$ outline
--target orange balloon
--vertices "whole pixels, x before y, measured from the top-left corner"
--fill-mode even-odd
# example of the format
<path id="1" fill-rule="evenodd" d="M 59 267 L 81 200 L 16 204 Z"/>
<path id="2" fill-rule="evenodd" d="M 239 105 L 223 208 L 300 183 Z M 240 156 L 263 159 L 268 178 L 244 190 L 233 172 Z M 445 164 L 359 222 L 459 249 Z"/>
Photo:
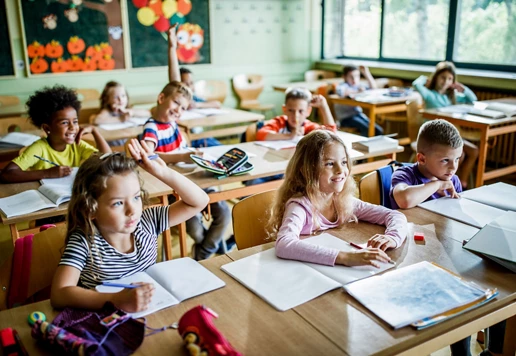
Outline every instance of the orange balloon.
<path id="1" fill-rule="evenodd" d="M 178 12 L 184 15 L 186 15 L 191 11 L 192 7 L 191 1 L 189 0 L 178 0 L 178 5 L 177 3 L 178 11 Z"/>

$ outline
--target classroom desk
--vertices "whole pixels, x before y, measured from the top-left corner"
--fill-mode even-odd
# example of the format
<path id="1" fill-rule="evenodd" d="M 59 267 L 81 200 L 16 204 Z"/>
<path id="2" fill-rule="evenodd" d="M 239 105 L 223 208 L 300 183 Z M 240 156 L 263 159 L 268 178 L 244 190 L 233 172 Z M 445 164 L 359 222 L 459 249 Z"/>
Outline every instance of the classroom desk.
<path id="1" fill-rule="evenodd" d="M 41 210 L 25 215 L 16 216 L 8 218 L 4 213 L 0 211 L 0 222 L 4 225 L 9 225 L 11 237 L 14 243 L 18 238 L 29 234 L 39 232 L 39 228 L 34 228 L 20 231 L 15 224 L 25 222 L 52 217 L 66 215 L 68 211 L 68 203 L 64 203 L 55 208 L 50 208 Z M 159 201 L 158 205 L 168 206 L 168 195 L 174 191 L 167 185 L 144 170 L 140 169 L 140 175 L 144 183 L 144 189 L 146 189 L 150 198 L 157 198 Z M 0 184 L 0 199 L 32 189 L 36 189 L 40 186 L 40 182 L 28 182 L 24 183 Z M 164 232 L 163 241 L 166 258 L 171 260 L 171 239 L 170 230 L 168 229 Z"/>
<path id="2" fill-rule="evenodd" d="M 219 137 L 240 134 L 246 131 L 247 127 L 251 124 L 255 123 L 264 119 L 264 115 L 253 112 L 224 107 L 221 109 L 227 112 L 219 115 L 213 115 L 197 119 L 179 120 L 177 122 L 178 126 L 184 130 L 190 142 L 194 140 L 212 137 Z M 210 128 L 210 130 L 206 130 L 198 133 L 194 133 L 190 130 L 195 127 Z M 229 125 L 235 125 L 238 124 L 238 126 L 220 128 L 220 126 Z"/>
<path id="3" fill-rule="evenodd" d="M 289 88 L 304 88 L 308 90 L 313 93 L 317 93 L 317 91 L 320 87 L 330 85 L 336 85 L 340 84 L 343 80 L 342 78 L 326 78 L 328 79 L 323 79 L 315 81 L 311 81 L 307 82 L 306 81 L 296 82 L 285 83 L 273 85 L 273 88 L 275 91 L 284 92 Z"/>
<path id="4" fill-rule="evenodd" d="M 226 283 L 225 287 L 185 301 L 177 305 L 147 316 L 147 325 L 156 328 L 176 322 L 188 310 L 200 304 L 207 305 L 220 315 L 213 323 L 238 351 L 245 355 L 419 355 L 428 354 L 492 324 L 511 316 L 508 327 L 513 327 L 516 311 L 516 275 L 489 260 L 482 258 L 463 249 L 460 243 L 451 238 L 451 233 L 461 233 L 465 239 L 475 233 L 470 226 L 442 217 L 438 219 L 431 214 L 420 215 L 420 208 L 403 211 L 411 221 L 422 224 L 434 223 L 438 238 L 427 238 L 427 245 L 417 245 L 409 238 L 399 250 L 388 252 L 402 267 L 427 259 L 433 261 L 485 287 L 499 287 L 500 294 L 495 300 L 474 310 L 424 330 L 418 331 L 410 327 L 394 330 L 377 318 L 341 289 L 335 290 L 285 312 L 278 311 L 219 269 L 222 265 L 272 247 L 273 243 L 267 244 L 202 261 L 203 265 Z M 32 338 L 26 320 L 28 314 L 36 310 L 42 311 L 50 321 L 58 314 L 47 301 L 40 302 L 0 312 L 0 328 L 12 327 L 17 330 L 30 355 L 51 355 Z M 172 354 L 185 354 L 182 341 L 177 332 L 170 329 L 145 338 L 135 355 L 155 355 L 167 349 Z M 384 227 L 362 222 L 357 224 L 349 224 L 345 229 L 328 231 L 334 235 L 349 241 L 364 242 L 372 235 L 383 231 Z M 506 342 L 506 355 L 514 355 L 514 341 Z"/>
<path id="5" fill-rule="evenodd" d="M 436 109 L 428 109 L 423 111 L 423 117 L 427 119 L 444 119 L 457 126 L 472 128 L 480 131 L 479 152 L 475 186 L 479 187 L 483 185 L 485 180 L 488 180 L 516 172 L 516 164 L 486 172 L 486 164 L 488 144 L 489 138 L 498 136 L 509 133 L 516 132 L 516 115 L 510 118 L 496 119 L 492 119 L 484 117 L 467 114 L 449 113 L 440 112 Z M 502 102 L 510 104 L 516 104 L 516 98 L 503 98 L 489 101 Z M 514 141 L 509 149 L 515 150 Z"/>

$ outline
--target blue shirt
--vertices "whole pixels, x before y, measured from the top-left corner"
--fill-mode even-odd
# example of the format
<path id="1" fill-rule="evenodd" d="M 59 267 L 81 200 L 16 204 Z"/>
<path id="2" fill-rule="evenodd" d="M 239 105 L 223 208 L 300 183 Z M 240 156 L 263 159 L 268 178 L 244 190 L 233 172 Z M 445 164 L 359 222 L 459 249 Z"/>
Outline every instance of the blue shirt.
<path id="1" fill-rule="evenodd" d="M 441 94 L 435 90 L 428 89 L 425 85 L 427 81 L 427 76 L 419 76 L 412 84 L 416 90 L 420 93 L 424 101 L 426 109 L 439 108 L 452 105 L 452 103 L 449 98 L 446 94 Z M 456 102 L 459 103 L 471 103 L 477 100 L 476 96 L 468 87 L 464 86 L 464 93 L 455 92 Z"/>

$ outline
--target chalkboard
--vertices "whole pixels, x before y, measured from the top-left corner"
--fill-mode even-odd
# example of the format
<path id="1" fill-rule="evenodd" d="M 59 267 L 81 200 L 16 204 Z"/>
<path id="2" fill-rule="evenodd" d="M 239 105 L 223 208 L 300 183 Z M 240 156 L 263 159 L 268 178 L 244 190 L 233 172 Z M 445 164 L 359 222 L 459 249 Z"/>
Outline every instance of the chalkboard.
<path id="1" fill-rule="evenodd" d="M 178 57 L 181 64 L 210 63 L 210 38 L 209 15 L 209 0 L 128 0 L 128 13 L 131 49 L 132 68 L 136 68 L 160 66 L 167 66 L 168 62 L 167 48 L 168 44 L 166 32 L 171 24 L 179 23 L 178 34 Z"/>
<path id="2" fill-rule="evenodd" d="M 0 76 L 11 76 L 15 75 L 13 65 L 12 54 L 8 29 L 5 0 L 0 0 Z"/>
<path id="3" fill-rule="evenodd" d="M 33 75 L 45 73 L 54 74 L 70 72 L 81 72 L 120 69 L 125 68 L 122 17 L 121 13 L 120 0 L 19 0 L 22 14 L 22 22 L 25 39 L 24 47 L 29 64 L 29 73 Z"/>

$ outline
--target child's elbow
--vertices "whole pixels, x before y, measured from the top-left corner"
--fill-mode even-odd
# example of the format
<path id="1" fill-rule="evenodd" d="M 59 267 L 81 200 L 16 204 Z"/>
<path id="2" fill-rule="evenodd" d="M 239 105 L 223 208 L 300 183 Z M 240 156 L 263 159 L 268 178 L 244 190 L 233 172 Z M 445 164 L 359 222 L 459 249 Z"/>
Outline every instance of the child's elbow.
<path id="1" fill-rule="evenodd" d="M 400 194 L 401 195 L 394 195 L 394 199 L 396 203 L 400 209 L 408 209 L 412 207 L 413 207 L 409 199 L 405 196 Z"/>
<path id="2" fill-rule="evenodd" d="M 61 309 L 65 307 L 67 307 L 66 306 L 62 297 L 61 298 L 61 294 L 62 294 L 60 290 L 56 290 L 56 288 L 52 287 L 51 291 L 50 302 L 52 307 L 56 309 Z"/>

